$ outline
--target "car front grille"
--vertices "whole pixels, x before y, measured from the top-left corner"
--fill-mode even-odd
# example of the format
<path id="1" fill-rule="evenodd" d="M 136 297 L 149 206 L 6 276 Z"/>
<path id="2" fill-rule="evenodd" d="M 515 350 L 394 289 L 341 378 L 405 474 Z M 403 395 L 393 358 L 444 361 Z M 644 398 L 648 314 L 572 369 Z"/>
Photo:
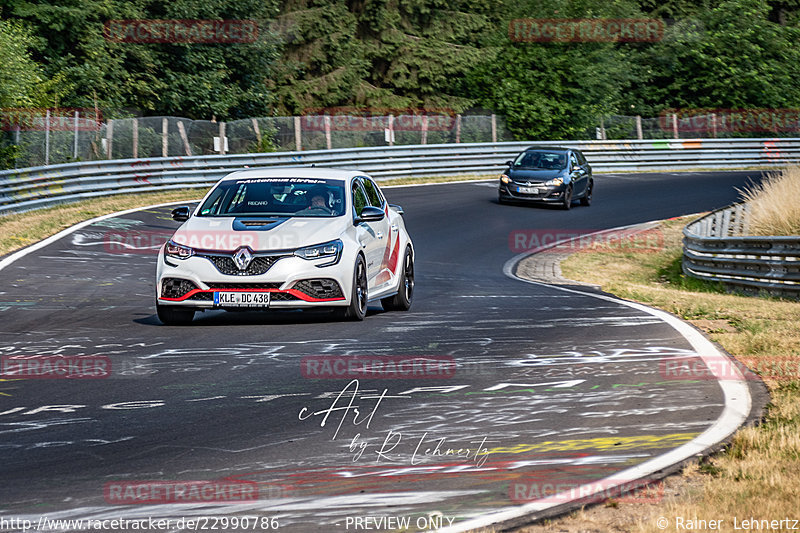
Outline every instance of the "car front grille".
<path id="1" fill-rule="evenodd" d="M 343 295 L 342 291 L 338 283 L 332 279 L 322 278 L 320 279 L 302 280 L 297 282 L 292 288 L 309 296 L 316 299 L 342 299 Z"/>
<path id="2" fill-rule="evenodd" d="M 283 284 L 282 282 L 262 283 L 238 283 L 216 282 L 207 283 L 209 289 L 222 290 L 255 290 L 278 289 Z"/>
<path id="3" fill-rule="evenodd" d="M 176 278 L 165 278 L 162 283 L 161 296 L 163 298 L 180 298 L 192 290 L 198 287 L 192 282 L 188 280 Z"/>
<path id="4" fill-rule="evenodd" d="M 265 273 L 279 260 L 286 256 L 255 256 L 246 270 L 240 270 L 234 262 L 232 256 L 225 255 L 198 254 L 199 257 L 204 257 L 213 263 L 219 272 L 226 275 L 243 276 L 261 275 Z"/>

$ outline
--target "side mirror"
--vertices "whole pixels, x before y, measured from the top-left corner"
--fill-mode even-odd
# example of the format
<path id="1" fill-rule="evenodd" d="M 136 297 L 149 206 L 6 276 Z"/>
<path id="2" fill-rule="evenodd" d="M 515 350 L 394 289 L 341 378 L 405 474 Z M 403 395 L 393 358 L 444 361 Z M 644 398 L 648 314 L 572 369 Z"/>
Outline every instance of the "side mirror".
<path id="1" fill-rule="evenodd" d="M 172 210 L 171 214 L 173 219 L 180 222 L 187 221 L 190 217 L 191 211 L 188 206 L 182 206 Z"/>
<path id="2" fill-rule="evenodd" d="M 513 166 L 513 161 L 509 160 L 510 161 L 506 161 L 505 164 L 509 166 Z"/>
<path id="3" fill-rule="evenodd" d="M 400 205 L 394 204 L 389 204 L 389 207 L 393 208 L 398 214 L 403 215 L 404 215 L 404 211 L 402 207 Z"/>
<path id="4" fill-rule="evenodd" d="M 376 207 L 372 206 L 367 206 L 363 208 L 360 216 L 356 216 L 354 220 L 354 225 L 357 225 L 362 222 L 368 222 L 379 221 L 384 219 L 385 215 L 384 211 Z"/>

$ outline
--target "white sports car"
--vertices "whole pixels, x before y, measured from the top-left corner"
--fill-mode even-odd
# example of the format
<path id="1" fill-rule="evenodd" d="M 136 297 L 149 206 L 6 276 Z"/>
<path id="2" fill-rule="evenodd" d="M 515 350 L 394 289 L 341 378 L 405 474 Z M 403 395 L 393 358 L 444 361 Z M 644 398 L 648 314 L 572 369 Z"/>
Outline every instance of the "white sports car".
<path id="1" fill-rule="evenodd" d="M 376 183 L 367 175 L 357 171 L 310 168 L 240 170 L 221 179 L 191 213 L 190 207 L 180 207 L 172 211 L 173 219 L 185 222 L 159 251 L 156 285 L 157 294 L 156 307 L 159 319 L 167 325 L 190 324 L 196 311 L 210 309 L 331 308 L 342 318 L 363 320 L 369 301 L 380 300 L 385 310 L 408 310 L 411 304 L 414 286 L 414 248 L 403 221 L 401 208 L 387 203 Z"/>

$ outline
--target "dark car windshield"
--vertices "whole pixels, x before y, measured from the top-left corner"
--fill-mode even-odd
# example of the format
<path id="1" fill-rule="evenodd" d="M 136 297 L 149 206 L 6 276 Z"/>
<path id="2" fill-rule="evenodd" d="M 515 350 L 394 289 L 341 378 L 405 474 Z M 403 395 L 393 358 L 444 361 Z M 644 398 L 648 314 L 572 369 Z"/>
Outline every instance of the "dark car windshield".
<path id="1" fill-rule="evenodd" d="M 513 164 L 513 168 L 518 169 L 553 169 L 560 170 L 566 168 L 566 154 L 562 152 L 536 151 L 526 151 L 519 155 Z"/>
<path id="2" fill-rule="evenodd" d="M 202 205 L 198 216 L 281 216 L 304 217 L 334 217 L 344 215 L 344 182 L 340 180 L 309 178 L 245 178 L 237 180 L 229 180 L 219 183 Z"/>

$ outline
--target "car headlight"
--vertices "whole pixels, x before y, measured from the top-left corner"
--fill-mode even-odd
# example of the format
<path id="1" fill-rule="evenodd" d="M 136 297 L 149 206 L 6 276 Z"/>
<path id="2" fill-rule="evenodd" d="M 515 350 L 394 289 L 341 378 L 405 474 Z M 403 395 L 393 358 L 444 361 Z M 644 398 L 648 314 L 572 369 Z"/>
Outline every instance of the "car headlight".
<path id="1" fill-rule="evenodd" d="M 186 259 L 194 255 L 194 250 L 191 248 L 177 243 L 169 239 L 165 246 L 165 255 L 171 258 L 180 259 Z"/>
<path id="2" fill-rule="evenodd" d="M 563 178 L 558 177 L 560 178 L 555 178 L 547 181 L 545 184 L 547 186 L 559 186 L 563 184 Z"/>
<path id="3" fill-rule="evenodd" d="M 337 264 L 341 257 L 343 246 L 341 239 L 332 241 L 317 245 L 302 248 L 295 251 L 294 255 L 307 260 L 311 260 L 323 258 L 329 258 L 329 260 L 314 266 L 323 267 Z"/>
<path id="4" fill-rule="evenodd" d="M 500 181 L 503 183 L 507 184 L 511 183 L 512 180 L 506 175 L 504 174 L 500 176 Z"/>

